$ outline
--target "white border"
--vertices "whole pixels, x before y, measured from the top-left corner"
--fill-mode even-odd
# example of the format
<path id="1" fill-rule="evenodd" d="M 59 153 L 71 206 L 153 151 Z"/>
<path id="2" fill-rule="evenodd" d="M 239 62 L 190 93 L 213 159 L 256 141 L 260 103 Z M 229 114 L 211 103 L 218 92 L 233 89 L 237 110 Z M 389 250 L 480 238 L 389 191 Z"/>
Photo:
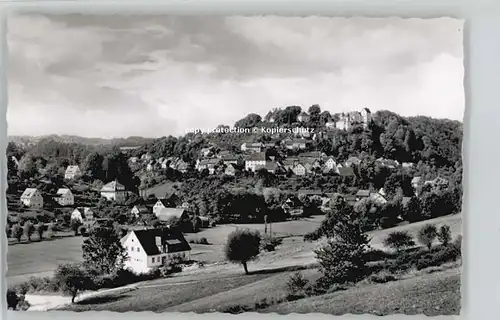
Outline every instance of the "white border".
<path id="1" fill-rule="evenodd" d="M 404 1 L 386 0 L 303 0 L 299 1 L 271 0 L 219 0 L 129 1 L 71 1 L 10 1 L 0 0 L 2 14 L 9 10 L 23 8 L 31 11 L 72 12 L 98 12 L 163 13 L 185 15 L 209 14 L 228 15 L 256 15 L 269 14 L 305 16 L 309 15 L 386 17 L 391 16 L 432 18 L 447 16 L 466 20 L 464 30 L 466 112 L 464 119 L 464 227 L 464 260 L 462 293 L 463 297 L 461 319 L 498 319 L 500 315 L 500 254 L 497 246 L 500 242 L 499 188 L 500 184 L 500 149 L 496 138 L 500 136 L 500 128 L 498 124 L 500 117 L 500 1 L 496 0 L 408 0 Z M 91 316 L 96 319 L 125 319 L 150 318 L 189 319 L 194 318 L 215 319 L 235 317 L 227 314 L 213 314 L 197 315 L 192 313 L 180 314 L 129 313 L 123 314 L 104 312 L 69 313 L 63 312 L 5 312 L 5 298 L 6 283 L 2 281 L 1 301 L 2 309 L 2 319 L 29 319 L 45 320 L 68 319 L 87 319 Z M 2 68 L 0 87 L 1 128 L 0 133 L 0 149 L 4 149 L 7 143 L 6 110 L 7 103 L 5 73 L 6 62 L 5 23 L 3 19 L 1 34 L 2 38 L 1 63 Z M 1 164 L 0 171 L 3 183 L 0 187 L 2 195 L 6 190 L 6 157 L 0 157 Z M 275 318 L 278 315 L 248 313 L 237 317 L 248 319 Z M 2 237 L 2 274 L 6 273 L 6 240 Z M 0 202 L 3 214 L 7 212 L 5 197 L 0 195 Z M 306 316 L 317 318 L 332 318 L 328 315 L 310 314 Z M 343 316 L 344 318 L 372 318 L 369 316 Z M 0 231 L 5 228 L 5 219 L 0 219 Z M 297 314 L 286 316 L 291 319 L 305 317 Z M 405 318 L 401 315 L 393 315 L 390 319 Z M 417 319 L 426 316 L 413 316 Z"/>

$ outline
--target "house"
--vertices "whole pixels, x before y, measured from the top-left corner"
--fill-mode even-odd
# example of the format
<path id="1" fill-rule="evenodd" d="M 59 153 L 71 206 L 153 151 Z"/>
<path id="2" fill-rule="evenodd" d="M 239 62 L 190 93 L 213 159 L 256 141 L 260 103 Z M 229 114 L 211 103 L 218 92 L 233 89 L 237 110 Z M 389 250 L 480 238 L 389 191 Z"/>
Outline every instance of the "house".
<path id="1" fill-rule="evenodd" d="M 205 216 L 198 216 L 199 220 L 200 218 L 201 224 L 201 228 L 206 228 L 210 227 L 210 221 L 209 217 Z"/>
<path id="2" fill-rule="evenodd" d="M 213 155 L 213 149 L 215 148 L 211 147 L 205 147 L 207 148 L 202 148 L 200 151 L 200 155 L 203 157 L 209 157 L 209 156 Z"/>
<path id="3" fill-rule="evenodd" d="M 153 157 L 148 153 L 143 154 L 141 156 L 141 160 L 144 161 L 148 161 Z"/>
<path id="4" fill-rule="evenodd" d="M 59 205 L 64 206 L 69 206 L 74 205 L 74 196 L 70 189 L 66 188 L 60 188 L 57 190 L 57 194 L 54 199 Z"/>
<path id="5" fill-rule="evenodd" d="M 356 194 L 356 200 L 358 201 L 364 198 L 368 198 L 370 195 L 370 191 L 368 190 L 359 190 Z"/>
<path id="6" fill-rule="evenodd" d="M 80 168 L 76 165 L 71 165 L 67 167 L 65 173 L 65 177 L 63 178 L 70 180 L 70 179 L 74 179 L 82 175 L 81 174 Z"/>
<path id="7" fill-rule="evenodd" d="M 285 143 L 284 142 L 286 148 L 290 150 L 302 150 L 306 148 L 306 140 L 304 139 L 296 139 L 292 140 L 286 140 Z"/>
<path id="8" fill-rule="evenodd" d="M 222 163 L 221 159 L 216 158 L 212 158 L 210 159 L 198 159 L 196 163 L 195 168 L 200 172 L 206 169 L 209 171 L 209 174 L 214 174 L 217 167 Z"/>
<path id="9" fill-rule="evenodd" d="M 19 161 L 15 156 L 11 156 L 11 159 L 14 164 L 16 168 L 19 168 Z"/>
<path id="10" fill-rule="evenodd" d="M 415 195 L 418 195 L 418 191 L 419 189 L 422 185 L 422 178 L 420 176 L 416 176 L 418 177 L 414 177 L 411 181 L 411 184 L 414 190 Z"/>
<path id="11" fill-rule="evenodd" d="M 328 129 L 331 129 L 336 128 L 336 122 L 334 121 L 329 121 L 325 123 L 325 127 Z"/>
<path id="12" fill-rule="evenodd" d="M 262 152 L 264 147 L 265 146 L 261 143 L 243 143 L 240 148 L 241 148 L 241 151 L 246 152 L 246 151 L 253 152 Z"/>
<path id="13" fill-rule="evenodd" d="M 160 221 L 169 222 L 173 220 L 174 219 L 181 220 L 185 218 L 188 218 L 188 212 L 187 210 L 183 208 L 163 207 L 159 208 L 154 212 L 156 216 Z"/>
<path id="14" fill-rule="evenodd" d="M 152 210 L 155 215 L 162 209 L 167 207 L 171 204 L 165 199 L 158 199 L 156 203 L 154 205 Z"/>
<path id="15" fill-rule="evenodd" d="M 117 181 L 115 180 L 108 183 L 102 187 L 100 191 L 101 197 L 103 197 L 107 199 L 107 200 L 114 201 L 118 203 L 122 203 L 126 201 L 127 196 L 127 192 L 124 185 L 121 184 Z"/>
<path id="16" fill-rule="evenodd" d="M 40 192 L 35 188 L 26 188 L 22 195 L 20 199 L 23 204 L 24 205 L 31 208 L 37 209 L 41 209 L 43 206 L 43 198 Z"/>
<path id="17" fill-rule="evenodd" d="M 374 192 L 370 193 L 370 199 L 374 200 L 372 201 L 379 205 L 383 205 L 387 203 L 387 201 L 384 195 L 379 192 Z"/>
<path id="18" fill-rule="evenodd" d="M 224 173 L 225 175 L 234 176 L 236 175 L 236 172 L 238 172 L 240 168 L 240 167 L 234 164 L 230 163 L 225 167 Z"/>
<path id="19" fill-rule="evenodd" d="M 77 208 L 72 212 L 71 216 L 71 220 L 79 220 L 81 223 L 86 224 L 90 224 L 96 221 L 95 217 L 91 209 L 87 207 L 83 207 L 85 208 Z"/>
<path id="20" fill-rule="evenodd" d="M 359 158 L 355 157 L 349 157 L 347 161 L 346 159 L 345 166 L 349 167 L 356 166 L 358 166 L 361 162 L 361 160 Z"/>
<path id="21" fill-rule="evenodd" d="M 304 111 L 302 112 L 297 116 L 297 120 L 300 122 L 308 122 L 310 120 L 310 116 L 305 112 Z"/>
<path id="22" fill-rule="evenodd" d="M 355 175 L 354 171 L 352 167 L 340 167 L 339 169 L 338 167 L 339 174 L 340 176 L 349 177 L 354 177 Z"/>
<path id="23" fill-rule="evenodd" d="M 302 176 L 306 175 L 307 171 L 305 167 L 305 166 L 300 163 L 296 163 L 291 169 L 291 170 L 294 174 L 298 176 Z"/>
<path id="24" fill-rule="evenodd" d="M 170 260 L 174 258 L 179 258 L 189 260 L 191 248 L 181 232 L 167 228 L 157 228 L 155 229 L 131 230 L 121 239 L 121 243 L 127 254 L 127 258 L 124 263 L 124 267 L 137 274 L 146 273 L 160 266 L 164 265 Z"/>
<path id="25" fill-rule="evenodd" d="M 333 157 L 329 157 L 324 163 L 324 166 L 329 169 L 332 170 L 338 171 L 337 163 Z"/>
<path id="26" fill-rule="evenodd" d="M 262 168 L 266 166 L 267 161 L 269 161 L 267 156 L 265 152 L 259 152 L 257 153 L 251 154 L 245 161 L 245 170 L 247 171 L 251 171 L 255 172 L 256 171 L 260 168 Z"/>
<path id="27" fill-rule="evenodd" d="M 132 214 L 136 217 L 138 217 L 142 215 L 145 215 L 150 214 L 150 211 L 148 207 L 144 205 L 135 205 L 131 210 L 131 214 Z"/>

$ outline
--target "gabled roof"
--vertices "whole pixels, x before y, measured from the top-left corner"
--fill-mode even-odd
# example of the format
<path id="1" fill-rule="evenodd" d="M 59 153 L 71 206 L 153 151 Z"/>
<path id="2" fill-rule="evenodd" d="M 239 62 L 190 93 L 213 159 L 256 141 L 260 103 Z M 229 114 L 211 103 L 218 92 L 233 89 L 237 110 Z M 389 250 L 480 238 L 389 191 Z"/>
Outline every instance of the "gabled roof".
<path id="1" fill-rule="evenodd" d="M 164 208 L 161 208 L 156 214 L 159 220 L 164 221 L 168 221 L 174 218 L 179 219 L 183 216 L 182 215 L 187 211 L 185 209 L 181 208 L 175 208 L 168 207 Z"/>
<path id="2" fill-rule="evenodd" d="M 369 197 L 370 195 L 370 191 L 368 190 L 359 190 L 356 195 L 358 197 Z"/>
<path id="3" fill-rule="evenodd" d="M 59 188 L 57 191 L 57 195 L 63 195 L 67 193 L 71 193 L 71 190 L 67 188 Z"/>
<path id="4" fill-rule="evenodd" d="M 65 173 L 75 173 L 79 171 L 79 167 L 76 165 L 69 165 L 66 169 Z"/>
<path id="5" fill-rule="evenodd" d="M 340 167 L 339 169 L 338 167 L 339 173 L 342 176 L 355 176 L 354 171 L 352 167 Z"/>
<path id="6" fill-rule="evenodd" d="M 134 208 L 138 208 L 137 209 L 139 212 L 139 214 L 143 214 L 148 213 L 150 212 L 149 208 L 145 205 L 135 205 Z"/>
<path id="7" fill-rule="evenodd" d="M 35 188 L 26 188 L 22 195 L 21 194 L 21 198 L 31 198 L 37 191 L 37 189 Z"/>
<path id="8" fill-rule="evenodd" d="M 181 232 L 177 231 L 167 228 L 160 229 L 159 227 L 155 229 L 135 230 L 129 232 L 135 234 L 143 249 L 148 256 L 157 255 L 161 253 L 156 241 L 156 237 L 160 237 L 161 241 L 161 245 L 165 245 L 168 253 L 192 250 L 190 246 Z"/>
<path id="9" fill-rule="evenodd" d="M 116 181 L 112 181 L 106 184 L 101 188 L 101 192 L 111 192 L 120 191 L 124 191 L 125 189 L 124 185 L 121 184 L 115 180 Z"/>

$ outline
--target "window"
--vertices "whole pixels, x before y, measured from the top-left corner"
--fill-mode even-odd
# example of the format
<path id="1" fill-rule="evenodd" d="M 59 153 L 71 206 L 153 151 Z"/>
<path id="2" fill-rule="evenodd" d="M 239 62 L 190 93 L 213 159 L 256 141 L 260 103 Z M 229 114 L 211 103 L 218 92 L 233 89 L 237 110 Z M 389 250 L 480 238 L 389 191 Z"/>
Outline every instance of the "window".
<path id="1" fill-rule="evenodd" d="M 138 246 L 137 248 L 137 252 L 140 252 L 140 248 Z"/>
<path id="2" fill-rule="evenodd" d="M 152 257 L 152 263 L 155 263 L 155 259 L 156 258 Z"/>

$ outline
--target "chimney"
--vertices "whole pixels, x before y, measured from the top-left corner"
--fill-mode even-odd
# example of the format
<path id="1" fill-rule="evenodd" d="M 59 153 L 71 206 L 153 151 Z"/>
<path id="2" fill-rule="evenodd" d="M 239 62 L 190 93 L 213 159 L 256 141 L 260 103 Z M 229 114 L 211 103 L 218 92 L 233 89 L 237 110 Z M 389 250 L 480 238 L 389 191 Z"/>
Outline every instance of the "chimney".
<path id="1" fill-rule="evenodd" d="M 156 246 L 161 247 L 162 245 L 161 236 L 156 236 L 155 238 L 155 242 Z"/>

